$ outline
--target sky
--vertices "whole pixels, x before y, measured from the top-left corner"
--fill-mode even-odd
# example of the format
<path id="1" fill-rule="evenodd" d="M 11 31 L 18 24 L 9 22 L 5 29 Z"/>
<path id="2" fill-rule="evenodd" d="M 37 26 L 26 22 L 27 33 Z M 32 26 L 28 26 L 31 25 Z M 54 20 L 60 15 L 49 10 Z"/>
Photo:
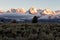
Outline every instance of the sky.
<path id="1" fill-rule="evenodd" d="M 36 8 L 41 8 L 46 9 L 44 8 L 49 8 L 53 10 L 60 10 L 60 0 L 0 0 L 0 9 L 7 10 L 10 8 L 25 8 L 26 10 L 33 6 Z"/>

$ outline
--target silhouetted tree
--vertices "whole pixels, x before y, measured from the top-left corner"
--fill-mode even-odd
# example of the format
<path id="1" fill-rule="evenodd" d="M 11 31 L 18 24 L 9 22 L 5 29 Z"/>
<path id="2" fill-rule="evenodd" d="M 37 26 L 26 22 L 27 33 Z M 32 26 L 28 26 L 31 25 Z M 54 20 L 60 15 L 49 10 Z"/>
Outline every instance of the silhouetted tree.
<path id="1" fill-rule="evenodd" d="M 4 19 L 2 19 L 0 23 L 4 23 Z"/>
<path id="2" fill-rule="evenodd" d="M 32 20 L 32 23 L 37 23 L 38 21 L 38 19 L 35 15 Z"/>
<path id="3" fill-rule="evenodd" d="M 10 23 L 17 23 L 16 20 L 14 20 Z"/>

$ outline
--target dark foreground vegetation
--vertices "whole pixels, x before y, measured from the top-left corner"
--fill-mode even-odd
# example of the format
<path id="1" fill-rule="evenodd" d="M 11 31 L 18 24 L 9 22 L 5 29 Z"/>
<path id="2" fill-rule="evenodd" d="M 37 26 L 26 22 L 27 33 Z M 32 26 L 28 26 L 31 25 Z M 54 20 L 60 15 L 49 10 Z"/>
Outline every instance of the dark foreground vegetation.
<path id="1" fill-rule="evenodd" d="M 36 24 L 30 23 L 8 23 L 4 24 L 0 24 L 0 40 L 60 40 L 60 23 L 34 23 Z"/>

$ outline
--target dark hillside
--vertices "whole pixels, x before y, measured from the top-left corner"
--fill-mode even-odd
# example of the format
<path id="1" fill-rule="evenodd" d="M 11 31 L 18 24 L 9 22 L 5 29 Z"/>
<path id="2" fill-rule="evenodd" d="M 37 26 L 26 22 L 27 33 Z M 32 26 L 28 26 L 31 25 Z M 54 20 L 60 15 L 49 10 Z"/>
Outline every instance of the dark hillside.
<path id="1" fill-rule="evenodd" d="M 30 23 L 20 23 L 22 24 L 18 23 L 17 24 L 15 23 L 9 23 L 7 24 L 0 24 L 0 40 L 60 40 L 60 24 L 58 23 L 53 24 L 55 23 L 34 23 L 36 24 Z"/>

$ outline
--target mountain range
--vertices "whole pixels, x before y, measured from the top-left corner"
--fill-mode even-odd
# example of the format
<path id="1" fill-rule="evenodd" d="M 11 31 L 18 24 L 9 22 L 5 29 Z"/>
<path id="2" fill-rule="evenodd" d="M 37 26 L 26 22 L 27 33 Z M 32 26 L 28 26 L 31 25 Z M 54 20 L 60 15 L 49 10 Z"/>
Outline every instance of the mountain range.
<path id="1" fill-rule="evenodd" d="M 42 8 L 39 9 L 32 7 L 30 9 L 26 11 L 24 8 L 20 8 L 14 9 L 12 8 L 6 11 L 0 10 L 0 23 L 2 19 L 3 20 L 5 21 L 3 22 L 8 22 L 8 20 L 12 21 L 10 20 L 15 20 L 19 22 L 31 22 L 33 17 L 35 16 L 39 17 L 38 18 L 39 23 L 41 21 L 42 23 L 42 19 L 44 23 L 44 21 L 47 22 L 45 21 L 49 22 L 47 21 L 54 22 L 54 20 L 60 22 L 60 10 L 53 11 L 53 10 L 46 8 L 48 9 L 40 9 Z"/>

